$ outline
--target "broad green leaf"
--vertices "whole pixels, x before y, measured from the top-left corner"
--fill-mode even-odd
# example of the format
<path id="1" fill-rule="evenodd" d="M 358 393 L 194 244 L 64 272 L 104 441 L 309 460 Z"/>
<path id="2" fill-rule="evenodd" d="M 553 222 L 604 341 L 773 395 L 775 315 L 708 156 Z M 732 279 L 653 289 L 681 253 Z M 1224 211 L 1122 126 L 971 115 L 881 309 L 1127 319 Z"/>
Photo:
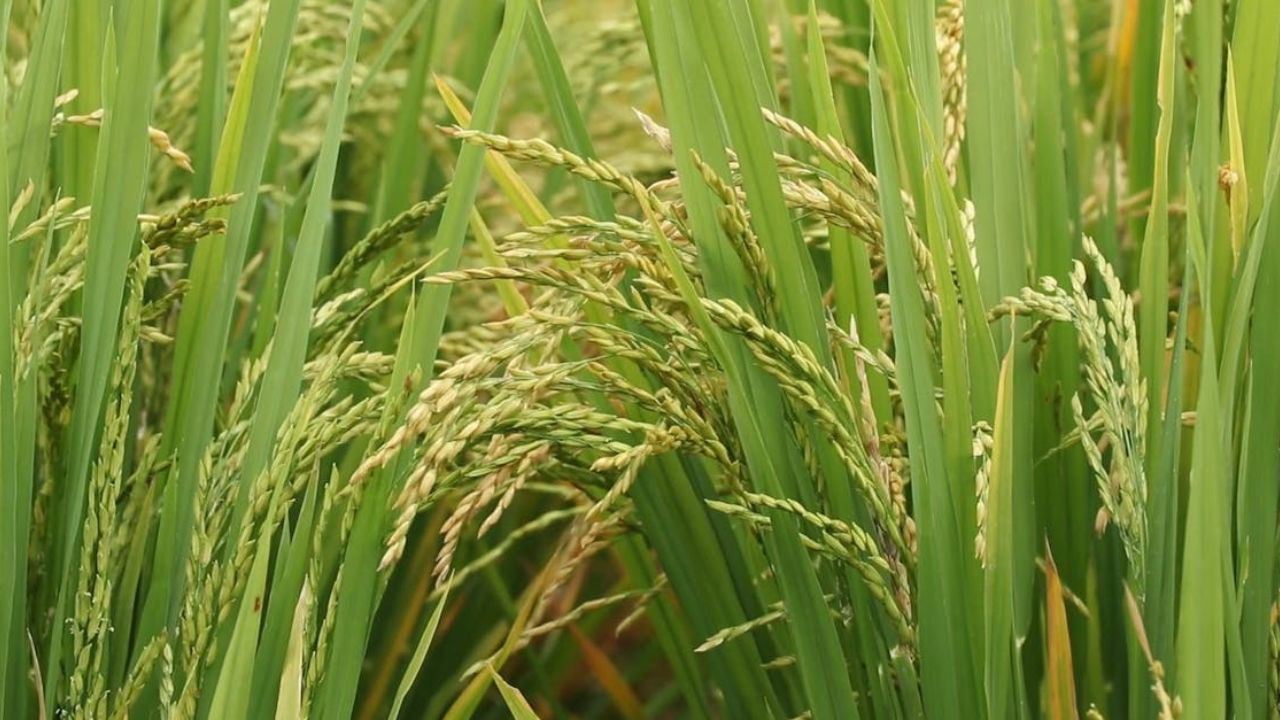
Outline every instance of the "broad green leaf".
<path id="1" fill-rule="evenodd" d="M 1127 87 L 1128 97 L 1115 97 L 1117 103 L 1124 103 L 1129 115 L 1127 160 L 1132 174 L 1132 192 L 1153 189 L 1153 179 L 1163 173 L 1151 140 L 1156 135 L 1159 121 L 1163 117 L 1161 95 L 1161 72 L 1163 17 L 1166 0 L 1136 0 L 1119 9 L 1121 25 L 1111 31 L 1118 34 L 1116 51 L 1118 64 L 1116 81 L 1111 91 L 1118 95 L 1122 88 Z M 1132 225 L 1138 234 L 1144 231 L 1146 219 L 1140 219 Z M 1124 87 L 1118 82 L 1122 77 L 1128 82 Z"/>
<path id="2" fill-rule="evenodd" d="M 1190 159 L 1191 180 L 1201 203 L 1200 214 L 1210 264 L 1206 271 L 1212 274 L 1212 282 L 1204 281 L 1205 297 L 1201 300 L 1207 312 L 1213 314 L 1214 324 L 1220 334 L 1224 330 L 1234 261 L 1225 211 L 1219 212 L 1224 199 L 1219 191 L 1219 173 L 1224 160 L 1223 147 L 1222 79 L 1224 74 L 1222 44 L 1224 34 L 1221 7 L 1211 3 L 1191 4 L 1191 12 L 1182 22 L 1188 66 L 1196 95 L 1195 116 Z M 1167 107 L 1165 99 L 1161 96 L 1162 115 Z M 1214 341 L 1223 342 L 1220 335 Z"/>

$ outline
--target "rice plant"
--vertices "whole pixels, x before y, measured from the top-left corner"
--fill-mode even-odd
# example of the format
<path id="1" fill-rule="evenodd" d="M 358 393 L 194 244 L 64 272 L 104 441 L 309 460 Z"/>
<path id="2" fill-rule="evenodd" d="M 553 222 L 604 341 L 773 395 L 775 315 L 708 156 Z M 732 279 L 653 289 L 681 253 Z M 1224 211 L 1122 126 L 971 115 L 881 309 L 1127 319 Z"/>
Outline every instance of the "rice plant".
<path id="1" fill-rule="evenodd" d="M 1272 324 L 1280 301 L 1280 5 L 1268 0 L 207 0 L 3 0 L 0 90 L 0 428 L 0 715 L 4 718 L 900 718 L 1279 718 L 1280 335 Z"/>

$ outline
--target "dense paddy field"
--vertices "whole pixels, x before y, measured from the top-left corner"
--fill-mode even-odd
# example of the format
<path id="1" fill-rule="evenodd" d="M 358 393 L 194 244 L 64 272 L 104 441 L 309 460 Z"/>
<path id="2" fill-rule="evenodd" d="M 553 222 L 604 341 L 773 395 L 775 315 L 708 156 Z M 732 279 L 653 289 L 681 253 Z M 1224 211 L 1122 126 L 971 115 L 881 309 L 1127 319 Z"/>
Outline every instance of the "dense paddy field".
<path id="1" fill-rule="evenodd" d="M 0 720 L 792 719 L 1280 719 L 1280 554 L 1280 4 L 1273 0 L 0 0 L 0 208 L 0 580 Z"/>

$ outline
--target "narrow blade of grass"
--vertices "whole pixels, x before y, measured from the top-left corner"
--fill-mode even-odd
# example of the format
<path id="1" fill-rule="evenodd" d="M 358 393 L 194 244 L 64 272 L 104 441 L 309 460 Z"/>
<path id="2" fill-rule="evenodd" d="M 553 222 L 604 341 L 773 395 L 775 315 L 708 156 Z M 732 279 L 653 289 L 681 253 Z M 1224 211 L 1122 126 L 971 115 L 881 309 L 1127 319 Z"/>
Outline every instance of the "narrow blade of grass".
<path id="1" fill-rule="evenodd" d="M 197 109 L 195 140 L 192 152 L 196 176 L 194 186 L 196 196 L 208 194 L 212 181 L 214 164 L 227 111 L 227 69 L 229 50 L 229 0 L 206 0 L 202 26 L 203 45 L 201 52 L 199 98 Z"/>
<path id="2" fill-rule="evenodd" d="M 311 611 L 312 596 L 309 587 L 304 584 L 297 601 L 288 637 L 288 644 L 279 685 L 279 691 L 275 709 L 275 720 L 299 720 L 302 716 L 302 691 L 304 676 L 305 633 L 307 618 Z"/>
<path id="3" fill-rule="evenodd" d="M 420 20 L 421 26 L 409 67 L 405 88 L 396 111 L 393 129 L 383 157 L 375 207 L 371 219 L 374 224 L 384 222 L 409 207 L 425 165 L 425 153 L 418 136 L 421 111 L 426 90 L 429 68 L 434 50 L 435 26 L 440 13 L 441 2 L 432 2 L 428 4 Z"/>
<path id="4" fill-rule="evenodd" d="M 1236 524 L 1237 578 L 1240 596 L 1240 627 L 1245 667 L 1248 677 L 1248 699 L 1255 717 L 1264 717 L 1269 708 L 1266 660 L 1270 651 L 1265 631 L 1270 626 L 1275 576 L 1276 510 L 1280 497 L 1276 483 L 1269 481 L 1280 473 L 1280 458 L 1275 451 L 1275 438 L 1280 435 L 1280 404 L 1275 403 L 1273 390 L 1279 381 L 1277 364 L 1268 359 L 1280 356 L 1280 334 L 1276 333 L 1264 309 L 1280 305 L 1280 213 L 1276 213 L 1275 185 L 1280 168 L 1273 135 L 1270 160 L 1266 168 L 1268 191 L 1250 243 L 1250 262 L 1256 247 L 1258 254 L 1255 289 L 1250 304 L 1239 309 L 1253 308 L 1247 342 L 1252 361 L 1244 388 L 1236 500 Z"/>
<path id="5" fill-rule="evenodd" d="M 884 345 L 880 330 L 871 268 L 863 238 L 856 238 L 850 231 L 832 225 L 829 229 L 832 260 L 833 285 L 835 294 L 835 322 L 844 329 L 851 321 L 856 323 L 860 338 L 869 349 L 881 349 Z M 840 143 L 845 141 L 837 112 L 826 55 L 826 50 L 818 23 L 816 3 L 811 2 L 807 22 L 807 48 L 816 115 L 816 129 L 821 136 L 830 136 Z M 887 418 L 890 411 L 887 381 L 879 375 L 868 376 L 869 391 L 877 418 Z M 824 159 L 822 168 L 844 182 L 850 181 L 848 174 Z"/>
<path id="6" fill-rule="evenodd" d="M 261 392 L 249 431 L 249 444 L 241 469 L 241 507 L 247 505 L 250 490 L 270 456 L 280 426 L 297 399 L 301 385 L 322 242 L 330 214 L 332 192 L 342 130 L 345 123 L 354 65 L 360 42 L 365 0 L 357 0 L 351 11 L 345 55 L 336 84 L 327 125 L 311 183 L 305 213 L 284 290 Z M 225 657 L 211 712 L 214 716 L 237 716 L 247 709 L 255 671 L 254 654 L 260 623 L 260 612 L 247 612 L 244 606 L 250 602 L 260 603 L 267 581 L 265 572 L 255 572 L 260 563 L 265 569 L 270 553 L 269 538 L 260 538 L 254 563 L 255 573 L 250 576 Z M 272 495 L 272 514 L 280 497 Z"/>
<path id="7" fill-rule="evenodd" d="M 60 81 L 63 88 L 77 88 L 79 95 L 65 108 L 67 112 L 85 114 L 103 106 L 102 65 L 102 52 L 109 7 L 95 0 L 73 0 L 65 27 L 63 70 Z M 88 199 L 92 193 L 96 152 L 99 134 L 91 128 L 67 128 L 59 144 L 58 182 L 65 195 Z"/>
<path id="8" fill-rule="evenodd" d="M 1217 354 L 1212 317 L 1206 312 L 1200 347 L 1203 356 L 1196 409 L 1197 424 L 1189 482 L 1186 516 L 1185 543 L 1190 550 L 1183 555 L 1176 652 L 1178 660 L 1177 688 L 1187 717 L 1222 717 L 1227 709 L 1227 680 L 1225 668 L 1227 606 L 1222 579 L 1227 571 L 1223 561 L 1228 552 L 1229 524 L 1225 499 L 1228 486 L 1222 469 L 1226 467 L 1217 373 Z M 1193 247 L 1193 265 L 1201 286 L 1207 284 L 1209 261 L 1196 208 L 1195 192 L 1188 196 L 1188 241 Z"/>
<path id="9" fill-rule="evenodd" d="M 1028 282 L 1036 251 L 1032 240 L 1036 214 L 1031 197 L 1032 180 L 1027 161 L 1028 139 L 1022 114 L 1021 88 L 1033 82 L 1033 73 L 1021 77 L 1014 34 L 1017 6 L 1026 12 L 1025 4 L 1015 5 L 997 0 L 970 0 L 965 7 L 968 92 L 968 126 L 970 174 L 975 211 L 974 228 L 983 297 L 988 308 L 1002 297 L 1017 294 Z M 1013 371 L 1013 411 L 1021 420 L 1015 425 L 1012 458 L 1014 483 L 1011 516 L 1016 540 L 1013 551 L 1014 633 L 1025 634 L 1032 620 L 1034 577 L 1034 549 L 1036 544 L 1034 489 L 1032 479 L 1036 394 L 1031 349 L 1025 342 L 1015 346 Z M 1013 318 L 991 328 L 998 348 L 1028 330 L 1026 322 Z M 1020 694 L 1021 688 L 1015 685 L 1010 690 Z"/>
<path id="10" fill-rule="evenodd" d="M 1236 14 L 1231 49 L 1235 63 L 1242 142 L 1244 150 L 1244 171 L 1249 178 L 1259 179 L 1264 177 L 1268 147 L 1271 141 L 1274 113 L 1277 102 L 1277 72 L 1280 68 L 1280 44 L 1273 41 L 1280 32 L 1280 6 L 1265 0 L 1240 0 L 1236 5 Z M 1258 218 L 1260 206 L 1251 205 L 1248 218 L 1250 224 Z"/>
<path id="11" fill-rule="evenodd" d="M 448 596 L 448 591 L 451 587 L 450 577 L 446 576 L 442 580 L 445 591 L 441 596 L 427 623 L 420 634 L 413 653 L 397 687 L 392 706 L 387 717 L 391 720 L 398 720 L 405 700 L 413 686 L 420 672 L 430 646 L 438 628 Z"/>
<path id="12" fill-rule="evenodd" d="M 247 492 L 268 459 L 282 421 L 293 406 L 302 383 L 302 374 L 311 324 L 310 320 L 325 231 L 330 221 L 333 188 L 342 133 L 346 119 L 354 66 L 360 42 L 365 0 L 356 0 L 352 8 L 344 58 L 335 87 L 327 125 L 315 167 L 316 171 L 306 203 L 306 209 L 284 288 L 260 396 L 250 430 L 248 449 L 242 465 L 242 492 Z"/>
<path id="13" fill-rule="evenodd" d="M 19 685 L 22 675 L 12 660 L 22 657 L 21 652 L 25 645 L 25 615 L 19 598 L 25 596 L 26 562 L 20 562 L 20 548 L 26 546 L 26 529 L 29 524 L 29 509 L 21 500 L 17 460 L 14 366 L 13 300 L 10 279 L 10 251 L 8 222 L 0 224 L 0 476 L 14 479 L 0 484 L 0 561 L 0 586 L 12 588 L 14 592 L 0 593 L 0 642 L 4 650 L 0 655 L 0 707 L 8 707 L 19 702 L 16 698 L 23 692 Z M 9 207 L 8 185 L 0 181 L 0 207 Z M 0 178 L 7 177 L 7 151 L 0 154 Z M 0 141 L 7 141 L 8 120 L 0 116 Z M 0 79 L 0 100 L 7 93 L 7 83 Z M 0 49 L 5 45 L 0 39 Z"/>
<path id="14" fill-rule="evenodd" d="M 96 210 L 90 221 L 82 306 L 84 313 L 76 397 L 69 435 L 69 463 L 62 494 L 62 519 L 65 530 L 54 576 L 59 588 L 53 626 L 46 679 L 46 697 L 59 697 L 64 639 L 63 620 L 75 576 L 71 561 L 77 555 L 88 473 L 98 434 L 123 299 L 124 284 L 137 233 L 136 218 L 142 204 L 151 153 L 148 132 L 159 35 L 160 0 L 144 0 L 128 13 L 114 93 L 107 104 L 95 167 L 93 206 Z M 115 56 L 103 59 L 106 67 L 115 67 Z"/>
<path id="15" fill-rule="evenodd" d="M 499 691 L 514 720 L 538 720 L 538 716 L 521 692 L 502 678 L 492 666 L 488 665 L 486 670 Z"/>
<path id="16" fill-rule="evenodd" d="M 482 147 L 467 144 L 460 150 L 451 188 L 436 237 L 437 247 L 445 252 L 439 266 L 441 272 L 457 268 L 486 153 Z M 500 96 L 513 62 L 517 43 L 525 21 L 528 0 L 517 0 L 510 5 L 479 90 L 470 128 L 492 132 L 496 121 Z M 430 377 L 452 290 L 449 285 L 432 285 L 424 288 L 418 300 L 416 329 L 417 361 L 425 374 L 424 381 Z"/>
<path id="17" fill-rule="evenodd" d="M 42 191 L 45 185 L 51 143 L 49 130 L 54 111 L 54 101 L 61 73 L 69 0 L 52 0 L 43 7 L 22 84 L 16 97 L 5 146 L 10 153 L 8 182 L 11 194 L 18 192 L 28 183 Z M 15 287 L 25 290 L 27 263 L 26 253 L 15 247 L 13 269 Z M 36 199 L 17 219 L 20 226 L 34 218 L 40 204 Z"/>
<path id="18" fill-rule="evenodd" d="M 553 121 L 566 147 L 580 156 L 590 159 L 596 157 L 585 121 L 575 101 L 565 69 L 550 34 L 540 3 L 530 9 L 526 29 L 528 45 L 544 94 L 547 98 Z M 590 216 L 603 220 L 610 219 L 615 215 L 613 201 L 609 192 L 600 185 L 579 179 L 577 183 Z"/>
<path id="19" fill-rule="evenodd" d="M 353 708 L 360 675 L 360 666 L 375 605 L 378 567 L 386 513 L 385 499 L 389 483 L 388 473 L 380 473 L 365 489 L 365 500 L 357 512 L 351 537 L 343 556 L 347 568 L 337 605 L 338 619 L 333 630 L 330 671 L 319 689 L 317 711 L 319 718 L 348 718 Z M 443 254 L 438 266 L 442 271 L 457 268 L 483 165 L 485 149 L 469 144 L 462 148 L 436 239 L 436 246 Z M 405 328 L 413 340 L 402 343 L 397 359 L 397 371 L 407 378 L 415 365 L 422 383 L 431 377 L 448 306 L 450 286 L 432 285 L 423 289 L 415 304 L 413 323 Z M 508 78 L 527 12 L 527 0 L 516 0 L 508 5 L 505 18 L 478 92 L 472 124 L 476 129 L 493 130 L 500 98 Z"/>
<path id="20" fill-rule="evenodd" d="M 301 677 L 293 673 L 301 673 L 301 650 L 294 647 L 300 616 L 310 613 L 314 597 L 306 578 L 311 555 L 318 500 L 321 491 L 313 485 L 308 490 L 298 514 L 292 537 L 285 550 L 276 556 L 276 577 L 271 584 L 260 638 L 253 661 L 255 672 L 251 681 L 247 718 L 268 717 L 273 707 L 277 708 L 277 717 L 281 701 L 300 692 Z"/>
<path id="21" fill-rule="evenodd" d="M 1169 326 L 1169 311 L 1166 300 L 1169 294 L 1169 146 L 1174 120 L 1174 11 L 1171 3 L 1166 3 L 1164 30 L 1160 48 L 1160 123 L 1156 132 L 1155 177 L 1152 184 L 1151 207 L 1146 234 L 1143 238 L 1138 291 L 1144 300 L 1138 310 L 1138 353 L 1143 375 L 1147 380 L 1147 428 L 1160 427 L 1161 403 L 1165 387 L 1164 368 L 1166 331 Z M 1158 657 L 1163 648 L 1159 637 L 1165 629 L 1147 628 L 1152 637 L 1152 649 Z M 1147 466 L 1160 450 L 1160 442 L 1147 442 Z M 1151 492 L 1162 492 L 1157 487 Z"/>
<path id="22" fill-rule="evenodd" d="M 1167 309 L 1169 250 L 1168 204 L 1170 177 L 1169 165 L 1171 136 L 1173 130 L 1174 90 L 1176 79 L 1173 10 L 1170 2 L 1165 8 L 1160 60 L 1158 101 L 1161 109 L 1155 144 L 1154 176 L 1151 209 L 1142 246 L 1139 273 L 1138 343 L 1140 369 L 1146 381 L 1148 411 L 1145 426 L 1148 430 L 1146 468 L 1155 470 L 1155 458 L 1161 457 L 1164 435 L 1155 431 L 1162 426 L 1162 410 L 1167 392 L 1164 361 L 1168 319 Z M 1147 567 L 1148 577 L 1143 586 L 1148 590 L 1143 602 L 1144 620 L 1152 651 L 1157 658 L 1174 659 L 1172 621 L 1175 597 L 1163 595 L 1162 588 L 1171 588 L 1176 567 L 1161 553 L 1155 553 Z M 1149 489 L 1148 520 L 1150 547 L 1169 548 L 1177 532 L 1177 503 L 1171 501 L 1177 491 L 1177 477 L 1172 471 L 1162 478 L 1153 474 Z M 1150 702 L 1150 694 L 1137 687 L 1129 695 L 1145 704 Z"/>
<path id="23" fill-rule="evenodd" d="M 893 326 L 897 329 L 895 348 L 912 466 L 916 468 L 912 490 L 919 532 L 918 581 L 920 585 L 919 622 L 922 684 L 927 711 L 975 716 L 979 713 L 977 685 L 966 629 L 964 593 L 959 553 L 966 552 L 971 539 L 961 537 L 952 508 L 940 420 L 933 397 L 934 379 L 932 353 L 924 333 L 924 310 L 917 283 L 898 178 L 897 156 L 890 130 L 875 52 L 870 65 L 873 130 L 881 212 L 884 224 Z"/>
<path id="24" fill-rule="evenodd" d="M 984 679 L 988 714 L 992 717 L 1019 717 L 1013 684 L 1016 666 L 1020 664 L 1015 638 L 1014 577 L 1014 473 L 1013 460 L 1015 436 L 1013 430 L 1015 421 L 1013 367 L 1016 355 L 1012 346 L 1002 362 L 993 438 L 992 462 L 985 501 L 986 526 L 982 531 L 986 540 L 986 557 L 984 563 L 984 622 L 986 630 L 986 658 Z"/>
<path id="25" fill-rule="evenodd" d="M 140 624 L 143 637 L 149 637 L 175 621 L 185 580 L 183 559 L 190 544 L 198 464 L 213 430 L 213 423 L 238 281 L 249 243 L 267 153 L 273 138 L 276 115 L 300 0 L 273 0 L 267 8 L 265 22 L 253 36 L 228 111 L 211 182 L 214 193 L 237 192 L 241 198 L 228 212 L 226 234 L 198 245 L 191 263 L 191 286 L 180 316 L 174 346 L 173 395 L 166 409 L 163 452 L 177 452 L 176 468 L 165 490 L 157 543 L 175 549 L 155 563 Z M 237 501 L 231 525 L 237 525 L 243 509 Z"/>
<path id="26" fill-rule="evenodd" d="M 782 202 L 780 183 L 772 164 L 772 146 L 764 129 L 750 72 L 751 52 L 715 32 L 731 23 L 728 9 L 701 3 L 688 7 L 663 2 L 653 4 L 655 35 L 664 80 L 677 163 L 683 180 L 682 189 L 691 208 L 702 243 L 720 236 L 709 198 L 694 188 L 698 175 L 687 152 L 694 148 L 720 172 L 728 174 L 723 142 L 711 128 L 696 131 L 691 116 L 678 117 L 692 108 L 685 84 L 674 81 L 668 70 L 676 66 L 672 46 L 680 27 L 696 31 L 698 52 L 705 60 L 716 96 L 720 98 L 743 166 L 748 203 L 774 269 L 792 288 L 782 312 L 787 326 L 830 364 L 830 351 L 820 319 L 816 277 Z M 795 517 L 776 511 L 771 514 L 774 529 L 766 538 L 788 612 L 809 709 L 818 718 L 846 716 L 855 706 L 847 668 L 835 629 L 823 612 L 822 590 L 797 536 Z M 811 482 L 789 441 L 764 429 L 785 422 L 775 387 L 751 368 L 737 341 L 723 342 L 716 357 L 725 366 L 732 386 L 730 403 L 754 481 L 768 494 L 802 497 Z M 734 285 L 736 270 L 723 267 L 732 251 L 713 247 L 705 272 L 719 277 L 708 282 L 711 293 L 721 293 Z M 717 115 L 711 97 L 701 96 L 703 118 Z M 709 340 L 716 339 L 716 330 L 709 331 Z M 730 293 L 745 296 L 736 287 Z"/>
<path id="27" fill-rule="evenodd" d="M 1047 715 L 1050 720 L 1069 720 L 1080 717 L 1077 707 L 1072 654 L 1072 645 L 1066 611 L 1062 581 L 1047 545 L 1045 559 L 1045 628 L 1047 661 L 1046 677 Z"/>

